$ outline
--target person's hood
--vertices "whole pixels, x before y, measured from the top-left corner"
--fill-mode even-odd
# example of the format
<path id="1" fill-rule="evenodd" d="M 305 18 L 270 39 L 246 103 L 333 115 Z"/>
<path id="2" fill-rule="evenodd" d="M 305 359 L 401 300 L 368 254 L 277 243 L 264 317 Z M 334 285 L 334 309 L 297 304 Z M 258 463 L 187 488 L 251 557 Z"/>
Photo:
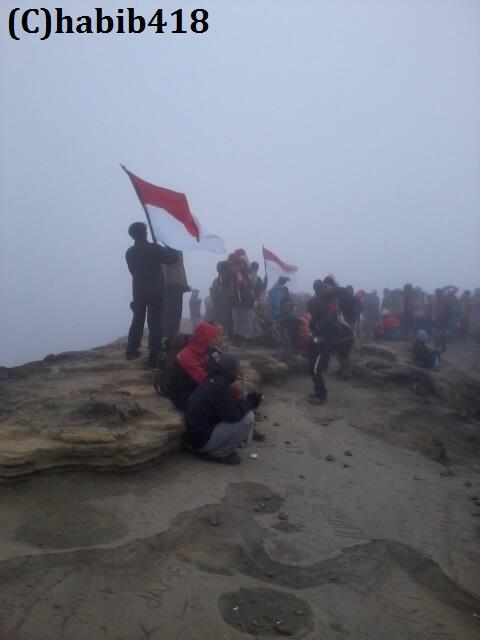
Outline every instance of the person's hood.
<path id="1" fill-rule="evenodd" d="M 188 345 L 196 352 L 201 353 L 207 352 L 219 335 L 221 330 L 220 326 L 206 323 L 201 323 L 197 325 Z"/>
<path id="2" fill-rule="evenodd" d="M 212 377 L 221 377 L 231 384 L 237 379 L 239 370 L 239 362 L 238 358 L 231 354 L 227 353 L 223 353 L 217 358 L 210 358 L 208 365 L 208 374 Z"/>

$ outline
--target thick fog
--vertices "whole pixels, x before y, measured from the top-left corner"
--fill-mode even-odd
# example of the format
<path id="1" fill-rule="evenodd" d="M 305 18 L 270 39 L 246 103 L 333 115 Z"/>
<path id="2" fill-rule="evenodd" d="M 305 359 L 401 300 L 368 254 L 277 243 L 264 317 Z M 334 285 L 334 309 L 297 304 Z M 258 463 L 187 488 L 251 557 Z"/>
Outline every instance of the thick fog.
<path id="1" fill-rule="evenodd" d="M 464 289 L 480 286 L 480 3 L 476 0 L 298 0 L 203 0 L 198 5 L 210 10 L 210 29 L 206 35 L 59 35 L 41 43 L 33 38 L 15 42 L 6 37 L 7 11 L 15 5 L 2 1 L 1 17 L 1 275 L 0 364 L 8 366 L 43 357 L 48 353 L 97 346 L 126 334 L 130 320 L 131 281 L 123 256 L 130 243 L 126 228 L 133 220 L 144 220 L 144 213 L 119 162 L 150 182 L 186 193 L 193 213 L 225 240 L 229 251 L 242 246 L 250 258 L 260 260 L 262 243 L 290 263 L 299 265 L 300 288 L 310 291 L 312 280 L 332 272 L 341 283 L 367 289 L 417 284 L 427 289 L 453 283 Z M 185 255 L 190 284 L 206 295 L 219 256 L 198 253 Z M 75 15 L 93 12 L 95 2 L 55 2 Z M 158 2 L 129 3 L 145 15 L 157 9 Z M 101 2 L 105 10 L 123 5 L 118 2 Z M 194 5 L 168 2 L 167 10 Z"/>

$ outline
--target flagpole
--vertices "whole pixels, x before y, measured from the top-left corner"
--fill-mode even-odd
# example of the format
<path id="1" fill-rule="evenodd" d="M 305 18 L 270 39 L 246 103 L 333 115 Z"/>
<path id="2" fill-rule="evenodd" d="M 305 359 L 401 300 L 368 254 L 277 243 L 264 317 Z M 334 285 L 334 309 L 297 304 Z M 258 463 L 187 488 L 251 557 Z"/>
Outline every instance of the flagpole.
<path id="1" fill-rule="evenodd" d="M 264 267 L 265 275 L 263 281 L 264 290 L 266 291 L 268 286 L 268 278 L 266 265 L 265 252 L 265 248 L 262 244 L 262 254 L 264 261 Z"/>
<path id="2" fill-rule="evenodd" d="M 124 165 L 120 164 L 121 167 L 125 172 L 129 178 L 132 185 L 141 204 L 145 214 L 153 241 L 154 243 L 159 244 L 154 233 L 149 213 L 146 207 L 142 201 L 138 192 L 137 188 L 135 184 L 132 180 L 128 171 Z"/>

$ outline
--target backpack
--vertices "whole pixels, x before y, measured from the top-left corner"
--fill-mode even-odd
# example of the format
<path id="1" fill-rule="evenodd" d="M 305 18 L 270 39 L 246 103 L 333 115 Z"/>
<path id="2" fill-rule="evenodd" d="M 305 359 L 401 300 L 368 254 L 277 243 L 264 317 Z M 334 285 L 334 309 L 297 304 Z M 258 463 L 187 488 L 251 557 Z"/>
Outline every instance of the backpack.
<path id="1" fill-rule="evenodd" d="M 179 333 L 174 336 L 166 339 L 163 344 L 159 359 L 158 370 L 155 377 L 154 386 L 157 395 L 162 396 L 170 397 L 178 374 L 178 369 L 177 356 L 182 349 L 187 346 L 191 337 L 189 334 Z"/>

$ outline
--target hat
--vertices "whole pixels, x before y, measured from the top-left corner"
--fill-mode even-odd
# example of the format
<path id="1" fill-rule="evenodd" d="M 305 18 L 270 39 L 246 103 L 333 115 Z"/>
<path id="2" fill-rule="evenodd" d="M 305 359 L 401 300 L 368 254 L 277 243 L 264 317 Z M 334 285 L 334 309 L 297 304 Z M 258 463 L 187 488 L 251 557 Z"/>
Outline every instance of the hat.
<path id="1" fill-rule="evenodd" d="M 228 353 L 222 353 L 218 358 L 210 358 L 208 365 L 208 374 L 211 376 L 219 376 L 225 379 L 230 385 L 236 380 L 240 367 L 240 363 L 237 357 Z"/>

